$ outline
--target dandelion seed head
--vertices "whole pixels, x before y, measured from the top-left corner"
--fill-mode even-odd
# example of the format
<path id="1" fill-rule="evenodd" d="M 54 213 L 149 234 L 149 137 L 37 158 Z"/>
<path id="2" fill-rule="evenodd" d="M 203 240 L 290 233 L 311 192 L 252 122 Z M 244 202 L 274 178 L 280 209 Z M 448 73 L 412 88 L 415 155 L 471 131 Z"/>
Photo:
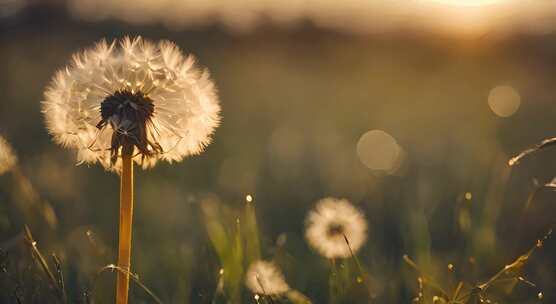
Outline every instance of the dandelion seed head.
<path id="1" fill-rule="evenodd" d="M 9 143 L 1 136 L 0 137 L 0 175 L 1 175 L 12 169 L 17 163 L 17 157 L 13 149 Z"/>
<path id="2" fill-rule="evenodd" d="M 283 275 L 274 263 L 261 260 L 259 260 L 252 263 L 247 270 L 245 284 L 254 294 L 275 295 L 285 293 L 290 289 Z"/>
<path id="3" fill-rule="evenodd" d="M 325 198 L 317 202 L 314 210 L 310 211 L 306 219 L 306 231 L 305 235 L 310 245 L 319 253 L 327 258 L 346 258 L 351 256 L 351 250 L 354 253 L 360 249 L 365 242 L 367 237 L 367 223 L 363 214 L 346 199 Z"/>
<path id="4" fill-rule="evenodd" d="M 109 43 L 103 40 L 92 47 L 74 55 L 71 64 L 56 73 L 45 93 L 42 108 L 48 129 L 55 141 L 65 147 L 77 149 L 77 163 L 99 163 L 107 169 L 118 171 L 121 166 L 118 155 L 131 152 L 135 161 L 145 168 L 153 167 L 159 160 L 171 162 L 179 161 L 188 156 L 200 153 L 211 141 L 211 136 L 220 121 L 220 107 L 215 87 L 207 71 L 197 68 L 193 56 L 184 56 L 176 45 L 168 41 L 155 43 L 139 38 L 127 38 Z"/>

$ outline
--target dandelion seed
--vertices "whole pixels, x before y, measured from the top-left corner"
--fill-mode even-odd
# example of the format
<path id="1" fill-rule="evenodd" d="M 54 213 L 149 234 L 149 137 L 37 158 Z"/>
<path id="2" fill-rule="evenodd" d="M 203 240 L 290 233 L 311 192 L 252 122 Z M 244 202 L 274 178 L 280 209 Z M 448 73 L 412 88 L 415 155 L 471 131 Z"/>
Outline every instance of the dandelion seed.
<path id="1" fill-rule="evenodd" d="M 346 258 L 350 256 L 362 247 L 366 240 L 367 234 L 367 225 L 366 220 L 363 214 L 345 199 L 326 198 L 317 202 L 315 209 L 310 211 L 306 219 L 306 231 L 305 235 L 310 245 L 318 252 L 326 258 Z"/>
<path id="2" fill-rule="evenodd" d="M 246 274 L 246 279 L 245 284 L 254 294 L 273 295 L 283 294 L 290 289 L 284 278 L 283 274 L 281 272 L 273 263 L 260 260 L 254 262 L 250 265 Z"/>
<path id="3" fill-rule="evenodd" d="M 253 200 L 253 199 L 252 195 L 246 195 L 245 200 L 246 198 L 246 202 L 252 202 Z"/>
<path id="4" fill-rule="evenodd" d="M 0 135 L 0 175 L 1 175 L 12 169 L 17 163 L 17 157 L 13 149 L 9 143 L 2 137 Z"/>
<path id="5" fill-rule="evenodd" d="M 72 64 L 57 73 L 45 93 L 45 99 L 42 106 L 47 126 L 55 141 L 65 147 L 77 149 L 78 163 L 99 163 L 107 169 L 117 171 L 121 170 L 121 160 L 117 157 L 127 152 L 132 154 L 134 160 L 145 168 L 154 166 L 159 159 L 170 162 L 181 161 L 184 157 L 200 153 L 211 140 L 211 135 L 219 123 L 220 108 L 214 85 L 207 71 L 196 68 L 192 56 L 184 56 L 172 42 L 162 41 L 156 44 L 138 37 L 133 39 L 127 37 L 118 42 L 101 41 L 94 47 L 74 55 Z"/>
<path id="6" fill-rule="evenodd" d="M 541 292 L 539 292 L 537 296 L 539 300 L 542 300 L 543 298 L 543 293 Z"/>

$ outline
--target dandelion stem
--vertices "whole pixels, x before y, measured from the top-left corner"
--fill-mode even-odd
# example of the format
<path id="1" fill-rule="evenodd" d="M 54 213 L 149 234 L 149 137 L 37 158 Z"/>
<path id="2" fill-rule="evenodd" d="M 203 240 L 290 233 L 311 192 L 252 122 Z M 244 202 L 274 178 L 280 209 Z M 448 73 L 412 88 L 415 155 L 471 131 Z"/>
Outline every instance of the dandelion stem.
<path id="1" fill-rule="evenodd" d="M 344 233 L 343 235 L 344 239 L 348 247 L 352 258 L 355 262 L 359 272 L 360 272 L 361 278 L 362 280 L 366 280 L 366 275 L 357 257 L 354 253 L 354 252 L 346 235 Z"/>
<path id="2" fill-rule="evenodd" d="M 129 275 L 130 271 L 131 249 L 132 226 L 133 204 L 133 166 L 131 149 L 122 149 L 122 167 L 120 189 L 120 212 L 119 235 L 119 243 L 118 266 L 126 271 L 122 272 L 119 272 L 117 277 L 116 292 L 116 304 L 128 304 Z"/>

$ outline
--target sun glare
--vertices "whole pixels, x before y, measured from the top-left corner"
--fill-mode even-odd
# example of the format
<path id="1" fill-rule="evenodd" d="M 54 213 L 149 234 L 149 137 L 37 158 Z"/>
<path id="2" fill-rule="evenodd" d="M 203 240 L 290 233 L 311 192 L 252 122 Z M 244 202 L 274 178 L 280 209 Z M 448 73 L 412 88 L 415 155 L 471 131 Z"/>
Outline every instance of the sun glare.
<path id="1" fill-rule="evenodd" d="M 429 1 L 441 4 L 455 6 L 484 6 L 488 5 L 504 3 L 504 2 L 508 2 L 511 0 L 429 0 Z"/>

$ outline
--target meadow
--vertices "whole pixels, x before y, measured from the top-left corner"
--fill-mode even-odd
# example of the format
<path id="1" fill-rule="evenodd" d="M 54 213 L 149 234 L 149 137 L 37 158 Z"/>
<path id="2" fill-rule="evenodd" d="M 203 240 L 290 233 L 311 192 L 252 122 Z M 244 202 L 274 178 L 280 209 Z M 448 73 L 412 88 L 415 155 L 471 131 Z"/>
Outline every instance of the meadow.
<path id="1" fill-rule="evenodd" d="M 404 27 L 366 34 L 347 32 L 303 18 L 288 28 L 264 21 L 248 31 L 232 31 L 218 22 L 179 27 L 160 22 L 133 23 L 123 18 L 81 19 L 61 8 L 58 2 L 40 2 L 11 14 L 0 14 L 0 56 L 3 60 L 0 81 L 0 134 L 5 141 L 0 143 L 0 303 L 107 303 L 114 302 L 118 260 L 120 177 L 97 163 L 77 165 L 77 151 L 58 146 L 48 132 L 41 102 L 56 71 L 68 65 L 73 55 L 103 39 L 110 41 L 139 35 L 150 41 L 170 40 L 185 54 L 194 54 L 200 67 L 207 68 L 217 90 L 220 121 L 203 152 L 172 162 L 160 161 L 151 169 L 135 168 L 133 228 L 129 303 L 556 303 L 556 241 L 551 236 L 554 223 L 555 175 L 554 148 L 547 147 L 510 166 L 509 159 L 555 134 L 554 55 L 556 36 L 552 30 L 495 35 L 486 33 L 454 34 Z"/>

